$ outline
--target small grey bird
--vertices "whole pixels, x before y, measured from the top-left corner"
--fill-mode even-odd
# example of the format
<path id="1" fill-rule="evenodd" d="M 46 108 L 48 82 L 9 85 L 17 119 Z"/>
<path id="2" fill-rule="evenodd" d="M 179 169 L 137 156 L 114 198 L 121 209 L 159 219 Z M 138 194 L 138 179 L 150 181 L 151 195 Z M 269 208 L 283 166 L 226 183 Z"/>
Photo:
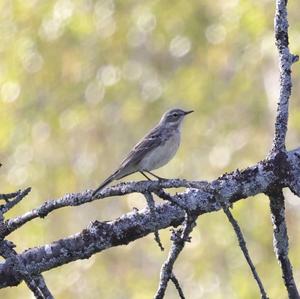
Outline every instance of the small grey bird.
<path id="1" fill-rule="evenodd" d="M 191 113 L 194 111 L 186 111 L 176 108 L 168 111 L 163 115 L 159 123 L 145 136 L 137 143 L 127 156 L 121 163 L 120 167 L 110 176 L 93 192 L 93 196 L 97 194 L 101 189 L 114 180 L 117 180 L 136 172 L 140 172 L 148 179 L 150 178 L 144 173 L 148 173 L 159 179 L 161 178 L 150 171 L 162 167 L 170 161 L 176 153 L 180 144 L 181 126 L 183 120 L 186 115 Z"/>

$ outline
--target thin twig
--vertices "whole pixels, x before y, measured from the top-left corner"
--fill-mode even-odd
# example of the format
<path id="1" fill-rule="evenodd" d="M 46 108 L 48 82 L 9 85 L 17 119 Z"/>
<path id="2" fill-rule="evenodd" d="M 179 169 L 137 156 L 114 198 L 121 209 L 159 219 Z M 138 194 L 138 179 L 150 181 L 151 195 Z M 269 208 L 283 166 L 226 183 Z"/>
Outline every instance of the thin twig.
<path id="1" fill-rule="evenodd" d="M 228 207 L 224 206 L 223 210 L 232 226 L 236 234 L 239 244 L 239 245 L 250 268 L 254 278 L 256 281 L 260 291 L 262 299 L 268 299 L 267 295 L 264 288 L 260 278 L 250 257 L 247 247 L 246 242 L 244 238 L 241 230 L 238 223 L 234 218 Z"/>
<path id="2" fill-rule="evenodd" d="M 19 203 L 22 199 L 26 197 L 26 196 L 31 190 L 31 188 L 29 187 L 25 189 L 26 190 L 15 192 L 17 193 L 12 193 L 9 195 L 14 194 L 16 194 L 15 198 L 9 201 L 6 201 L 6 204 L 0 206 L 0 209 L 3 214 L 10 210 L 12 208 Z"/>
<path id="3" fill-rule="evenodd" d="M 42 292 L 44 298 L 47 299 L 54 299 L 54 298 L 46 284 L 46 283 L 43 276 L 40 274 L 33 277 L 33 278 L 40 291 Z"/>
<path id="4" fill-rule="evenodd" d="M 273 227 L 273 245 L 276 256 L 281 267 L 282 272 L 282 276 L 290 299 L 296 299 L 300 298 L 298 290 L 296 284 L 294 280 L 292 266 L 288 257 L 289 245 L 285 215 L 285 207 L 284 196 L 281 189 L 279 189 L 270 193 L 269 192 L 270 205 Z"/>
<path id="5" fill-rule="evenodd" d="M 16 192 L 5 194 L 0 194 L 0 199 L 2 199 L 6 201 L 6 202 L 10 200 L 9 199 L 16 197 L 21 191 L 22 190 L 19 190 Z"/>
<path id="6" fill-rule="evenodd" d="M 185 299 L 185 297 L 182 289 L 180 285 L 178 280 L 173 272 L 172 273 L 170 279 L 173 283 L 178 293 L 180 298 L 183 299 Z"/>
<path id="7" fill-rule="evenodd" d="M 152 194 L 149 192 L 145 192 L 144 195 L 147 201 L 148 206 L 152 217 L 153 217 L 153 221 L 156 223 L 155 203 Z M 163 250 L 164 252 L 164 248 L 161 242 L 159 234 L 157 227 L 154 232 L 155 240 L 156 241 L 158 245 L 162 252 Z"/>

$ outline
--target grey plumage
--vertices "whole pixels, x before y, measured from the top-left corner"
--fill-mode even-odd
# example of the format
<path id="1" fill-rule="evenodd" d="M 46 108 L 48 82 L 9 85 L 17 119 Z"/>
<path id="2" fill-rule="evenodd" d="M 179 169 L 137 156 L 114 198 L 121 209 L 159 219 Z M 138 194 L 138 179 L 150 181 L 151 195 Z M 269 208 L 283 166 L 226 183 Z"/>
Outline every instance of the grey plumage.
<path id="1" fill-rule="evenodd" d="M 184 111 L 180 109 L 173 109 L 166 112 L 162 117 L 159 123 L 146 135 L 139 141 L 129 153 L 127 157 L 122 161 L 119 168 L 110 176 L 93 192 L 93 196 L 99 192 L 104 187 L 114 180 L 120 179 L 133 173 L 138 171 L 143 172 L 149 172 L 162 166 L 169 162 L 175 154 L 180 144 L 180 128 L 184 116 L 194 111 Z"/>

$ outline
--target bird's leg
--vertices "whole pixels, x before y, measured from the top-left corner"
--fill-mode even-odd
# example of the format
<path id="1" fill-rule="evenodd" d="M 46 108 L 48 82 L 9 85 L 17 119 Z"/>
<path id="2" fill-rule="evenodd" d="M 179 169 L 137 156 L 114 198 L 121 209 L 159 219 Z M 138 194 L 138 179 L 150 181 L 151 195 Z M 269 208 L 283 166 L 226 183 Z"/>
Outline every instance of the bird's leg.
<path id="1" fill-rule="evenodd" d="M 152 172 L 148 171 L 145 171 L 149 174 L 150 174 L 159 180 L 167 180 L 165 178 L 157 176 L 157 175 Z"/>
<path id="2" fill-rule="evenodd" d="M 147 180 L 152 181 L 143 171 L 140 171 L 140 172 L 143 176 L 147 178 Z"/>

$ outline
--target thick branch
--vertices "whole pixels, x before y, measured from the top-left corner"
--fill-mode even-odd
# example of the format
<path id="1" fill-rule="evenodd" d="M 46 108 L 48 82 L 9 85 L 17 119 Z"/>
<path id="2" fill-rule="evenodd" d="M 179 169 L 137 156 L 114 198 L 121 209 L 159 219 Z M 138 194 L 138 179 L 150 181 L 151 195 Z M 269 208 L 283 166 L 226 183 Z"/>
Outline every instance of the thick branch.
<path id="1" fill-rule="evenodd" d="M 275 38 L 279 56 L 280 82 L 280 93 L 278 102 L 276 122 L 275 125 L 275 134 L 273 142 L 273 147 L 272 152 L 285 151 L 285 141 L 287 129 L 288 118 L 289 104 L 289 100 L 291 93 L 292 86 L 291 73 L 291 67 L 294 62 L 298 61 L 299 57 L 294 55 L 290 53 L 289 49 L 288 28 L 288 21 L 286 5 L 287 5 L 287 0 L 276 0 L 276 10 L 274 22 Z"/>
<path id="2" fill-rule="evenodd" d="M 53 297 L 46 285 L 44 279 L 41 274 L 33 275 L 29 274 L 23 262 L 23 261 L 13 248 L 15 246 L 11 242 L 4 240 L 0 242 L 0 255 L 4 257 L 5 259 L 9 259 L 12 264 L 14 265 L 17 277 L 24 280 L 28 287 L 32 292 L 37 299 L 53 299 Z"/>
<path id="3" fill-rule="evenodd" d="M 172 180 L 154 181 L 146 181 L 125 183 L 121 183 L 115 186 L 108 188 L 106 188 L 97 193 L 96 197 L 92 197 L 92 191 L 89 190 L 82 193 L 67 194 L 60 199 L 47 201 L 39 207 L 28 212 L 21 216 L 6 221 L 6 230 L 3 234 L 4 237 L 31 220 L 37 218 L 43 218 L 57 209 L 69 206 L 78 206 L 98 199 L 102 199 L 108 197 L 125 195 L 136 192 L 143 193 L 159 191 L 163 188 L 177 188 L 181 187 L 194 188 L 200 188 L 209 184 L 207 182 L 199 181 L 190 181 L 178 179 L 170 179 Z"/>
<path id="4" fill-rule="evenodd" d="M 298 173 L 300 169 L 299 161 L 300 149 L 284 154 L 280 159 L 276 156 L 266 161 L 262 161 L 242 171 L 237 170 L 221 177 L 210 183 L 191 183 L 196 188 L 190 188 L 185 192 L 173 196 L 176 202 L 180 202 L 180 207 L 169 202 L 164 203 L 155 207 L 156 221 L 155 223 L 149 209 L 129 213 L 114 221 L 102 223 L 97 221 L 93 223 L 86 229 L 79 233 L 44 246 L 33 248 L 18 255 L 24 261 L 27 271 L 31 274 L 38 274 L 48 270 L 73 261 L 87 258 L 96 253 L 114 246 L 123 245 L 154 232 L 155 230 L 178 225 L 184 220 L 185 211 L 197 216 L 209 212 L 221 210 L 223 202 L 233 203 L 240 199 L 249 197 L 261 193 L 266 193 L 273 189 L 275 185 L 289 186 L 292 181 L 297 185 L 295 181 L 299 179 Z M 154 191 L 163 187 L 176 187 L 180 183 L 191 184 L 185 181 L 171 180 L 163 182 L 142 182 L 122 184 L 104 190 L 98 194 L 99 198 L 137 192 Z M 72 205 L 76 205 L 91 201 L 90 192 L 69 195 L 60 200 L 49 202 L 41 207 L 45 213 L 56 209 L 56 205 L 65 206 L 67 201 Z M 0 287 L 16 285 L 21 281 L 16 275 L 16 270 L 8 258 L 4 263 L 0 264 Z M 24 223 L 23 218 L 28 219 L 26 215 L 8 221 L 8 230 L 16 229 L 16 223 Z M 38 209 L 28 213 L 36 216 L 32 218 L 39 217 Z M 49 205 L 50 209 L 46 210 Z"/>
<path id="5" fill-rule="evenodd" d="M 281 189 L 272 191 L 269 195 L 270 201 L 270 206 L 272 218 L 273 228 L 273 242 L 274 250 L 282 271 L 282 276 L 290 299 L 296 299 L 300 298 L 293 276 L 292 266 L 289 259 L 288 254 L 289 247 L 287 230 L 285 216 L 285 208 L 284 197 Z"/>

